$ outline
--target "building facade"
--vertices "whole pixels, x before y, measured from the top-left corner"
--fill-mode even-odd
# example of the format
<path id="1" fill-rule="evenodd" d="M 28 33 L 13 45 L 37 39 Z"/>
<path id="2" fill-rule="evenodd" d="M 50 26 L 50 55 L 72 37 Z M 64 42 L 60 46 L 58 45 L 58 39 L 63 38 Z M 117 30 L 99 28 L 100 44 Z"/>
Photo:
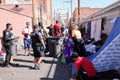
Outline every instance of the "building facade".
<path id="1" fill-rule="evenodd" d="M 119 0 L 114 3 L 110 5 L 95 13 L 88 16 L 83 19 L 82 18 L 81 24 L 82 22 L 84 29 L 85 27 L 85 32 L 88 33 L 86 32 L 90 32 L 90 36 L 91 38 L 95 38 L 96 37 L 92 35 L 95 35 L 92 33 L 95 29 L 97 33 L 99 31 L 100 32 L 99 35 L 101 35 L 101 33 L 107 33 L 105 34 L 109 35 L 113 27 L 115 19 L 120 16 L 120 1 Z"/>
<path id="2" fill-rule="evenodd" d="M 81 7 L 80 10 L 80 14 L 78 18 L 78 8 L 75 8 L 75 9 L 72 16 L 74 16 L 72 18 L 72 22 L 78 23 L 78 19 L 79 17 L 80 21 L 84 18 L 92 14 L 101 10 L 103 8 L 93 8 L 85 7 Z"/>
<path id="3" fill-rule="evenodd" d="M 31 29 L 33 24 L 34 23 L 43 22 L 43 25 L 46 27 L 50 25 L 51 24 L 52 12 L 51 14 L 52 10 L 51 12 L 52 8 L 51 6 L 52 4 L 52 0 L 0 0 L 0 26 L 1 28 L 0 29 L 1 33 L 0 31 L 0 36 L 2 39 L 2 32 L 5 28 L 6 23 L 11 23 L 13 26 L 13 30 L 14 36 L 18 36 L 20 37 L 19 42 L 23 43 L 23 39 L 22 30 L 23 28 L 26 24 L 26 22 L 30 22 L 31 24 Z M 1 43 L 0 46 L 0 50 L 2 46 L 2 45 Z"/>

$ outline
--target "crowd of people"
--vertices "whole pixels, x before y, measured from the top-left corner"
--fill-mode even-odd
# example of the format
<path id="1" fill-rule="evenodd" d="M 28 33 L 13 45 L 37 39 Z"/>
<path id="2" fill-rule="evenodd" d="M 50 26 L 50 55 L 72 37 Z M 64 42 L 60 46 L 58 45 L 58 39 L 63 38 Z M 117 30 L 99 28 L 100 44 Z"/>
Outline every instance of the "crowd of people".
<path id="1" fill-rule="evenodd" d="M 93 37 L 92 40 L 88 35 L 87 33 L 81 33 L 80 28 L 77 24 L 73 24 L 71 28 L 69 28 L 68 35 L 66 39 L 65 48 L 63 53 L 66 61 L 66 63 L 69 63 L 67 64 L 74 62 L 74 65 L 76 66 L 74 66 L 76 70 L 76 73 L 72 75 L 74 76 L 71 78 L 78 80 L 96 80 L 95 78 L 96 74 L 96 70 L 95 70 L 94 66 L 91 61 L 88 61 L 90 60 L 86 58 L 91 55 L 96 53 L 102 46 L 105 42 L 108 36 L 106 35 L 108 34 L 102 33 L 100 37 L 101 39 L 97 41 L 95 41 Z"/>
<path id="2" fill-rule="evenodd" d="M 55 23 L 54 28 L 54 30 L 52 24 L 51 27 L 47 27 L 52 29 L 48 29 L 50 30 L 48 32 L 43 26 L 42 22 L 40 22 L 32 27 L 30 26 L 30 22 L 26 22 L 26 24 L 23 28 L 22 33 L 24 37 L 23 39 L 24 47 L 24 51 L 25 49 L 24 55 L 27 56 L 31 55 L 30 52 L 32 48 L 33 52 L 35 66 L 32 68 L 36 69 L 40 69 L 40 64 L 42 61 L 45 54 L 46 46 L 46 38 L 49 36 L 47 35 L 52 36 L 58 36 L 58 37 L 62 36 L 61 31 L 60 27 L 61 29 L 61 27 L 58 20 L 57 22 L 56 20 L 56 25 Z M 15 39 L 13 34 L 15 33 L 12 32 L 12 28 L 13 28 L 11 23 L 7 23 L 6 25 L 6 29 L 3 32 L 3 46 L 5 50 L 6 54 L 5 63 L 3 64 L 7 67 L 8 67 L 12 65 L 11 60 L 13 54 L 12 51 L 12 45 L 14 44 L 13 41 Z"/>
<path id="3" fill-rule="evenodd" d="M 48 36 L 59 37 L 64 37 L 64 49 L 63 54 L 66 59 L 66 61 L 68 64 L 74 61 L 75 63 L 75 67 L 77 71 L 76 75 L 73 76 L 73 78 L 79 77 L 77 77 L 79 72 L 85 77 L 86 76 L 88 77 L 86 80 L 89 78 L 93 78 L 96 74 L 96 72 L 93 65 L 92 64 L 86 57 L 92 54 L 95 54 L 101 47 L 104 43 L 107 37 L 106 33 L 101 35 L 101 40 L 97 41 L 93 40 L 95 39 L 90 39 L 87 33 L 81 33 L 79 25 L 75 24 L 74 24 L 71 26 L 70 27 L 62 25 L 62 27 L 59 22 L 60 21 L 56 21 L 55 25 L 53 25 L 51 24 L 48 28 L 47 26 L 48 31 L 44 29 L 43 25 L 40 21 L 37 25 L 34 25 L 32 29 L 32 27 L 30 27 L 30 22 L 26 22 L 26 26 L 23 28 L 22 33 L 24 37 L 23 41 L 24 41 L 25 56 L 26 55 L 30 56 L 30 51 L 32 47 L 33 51 L 34 59 L 34 64 L 35 64 L 33 68 L 37 70 L 41 69 L 40 68 L 40 64 L 45 56 L 46 44 L 47 46 L 46 39 Z M 5 67 L 6 66 L 8 67 L 10 64 L 11 66 L 10 60 L 12 56 L 11 46 L 13 45 L 12 40 L 14 39 L 12 31 L 12 25 L 11 23 L 7 23 L 6 25 L 6 29 L 3 32 L 3 44 L 6 51 Z M 81 72 L 81 68 L 82 70 L 82 72 L 87 72 L 87 74 L 85 75 L 84 76 Z M 87 67 L 85 66 L 89 66 L 89 68 Z"/>

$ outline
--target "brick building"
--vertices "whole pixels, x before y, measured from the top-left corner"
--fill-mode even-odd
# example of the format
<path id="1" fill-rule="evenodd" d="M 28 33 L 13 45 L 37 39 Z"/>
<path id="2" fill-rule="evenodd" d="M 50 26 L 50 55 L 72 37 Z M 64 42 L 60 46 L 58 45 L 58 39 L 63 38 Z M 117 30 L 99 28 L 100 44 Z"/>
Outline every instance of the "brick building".
<path id="1" fill-rule="evenodd" d="M 51 24 L 52 13 L 51 8 L 52 10 L 51 4 L 52 6 L 52 0 L 0 0 L 0 26 L 1 28 L 0 29 L 1 33 L 0 31 L 0 37 L 2 37 L 2 32 L 5 28 L 6 23 L 12 23 L 13 27 L 13 30 L 14 36 L 18 36 L 20 37 L 19 42 L 21 42 L 22 44 L 23 39 L 22 30 L 25 25 L 25 24 L 27 21 L 31 22 L 31 27 L 32 29 L 32 24 L 34 20 L 33 20 L 34 18 L 37 24 L 40 21 L 42 21 L 45 27 L 46 26 L 47 26 Z M 34 1 L 34 5 L 33 7 L 32 1 Z M 0 48 L 1 50 L 1 46 L 2 46 L 0 43 Z"/>
<path id="2" fill-rule="evenodd" d="M 101 10 L 103 8 L 93 8 L 85 7 L 81 7 L 80 10 L 80 17 L 79 15 L 80 21 L 84 18 L 92 14 Z M 72 21 L 76 23 L 78 23 L 78 8 L 75 8 L 74 13 L 73 11 L 73 16 Z"/>

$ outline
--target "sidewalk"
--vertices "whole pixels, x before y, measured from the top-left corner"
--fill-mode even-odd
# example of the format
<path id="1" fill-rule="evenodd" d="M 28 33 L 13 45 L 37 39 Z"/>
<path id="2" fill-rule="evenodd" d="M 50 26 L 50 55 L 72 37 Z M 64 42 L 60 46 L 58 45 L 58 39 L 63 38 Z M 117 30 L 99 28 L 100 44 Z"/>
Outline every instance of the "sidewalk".
<path id="1" fill-rule="evenodd" d="M 71 74 L 70 73 L 70 66 L 66 64 L 62 64 L 60 58 L 47 57 L 46 56 L 44 60 L 46 61 L 40 64 L 40 70 L 35 70 L 30 68 L 34 66 L 33 60 L 33 56 L 23 56 L 21 51 L 20 54 L 20 55 L 15 57 L 14 60 L 13 64 L 14 63 L 19 63 L 19 65 L 20 66 L 16 67 L 17 66 L 8 68 L 4 67 L 0 67 L 0 80 L 69 80 Z"/>

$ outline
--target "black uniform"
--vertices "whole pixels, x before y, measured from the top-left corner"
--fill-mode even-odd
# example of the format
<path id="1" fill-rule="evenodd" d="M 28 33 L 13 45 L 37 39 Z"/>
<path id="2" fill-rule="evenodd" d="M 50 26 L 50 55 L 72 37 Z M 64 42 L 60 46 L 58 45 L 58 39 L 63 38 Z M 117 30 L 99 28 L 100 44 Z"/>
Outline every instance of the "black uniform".
<path id="1" fill-rule="evenodd" d="M 43 39 L 43 37 L 41 33 L 36 31 L 37 32 L 32 32 L 31 35 L 32 42 L 32 46 L 34 54 L 35 59 L 36 58 L 43 57 L 44 55 L 44 48 L 40 41 L 40 39 Z"/>
<path id="2" fill-rule="evenodd" d="M 13 38 L 13 34 L 9 29 L 8 31 L 7 29 L 3 31 L 3 41 L 4 43 L 3 44 L 6 51 L 6 56 L 5 63 L 6 67 L 9 63 L 10 65 L 10 61 L 12 54 L 12 50 Z"/>

